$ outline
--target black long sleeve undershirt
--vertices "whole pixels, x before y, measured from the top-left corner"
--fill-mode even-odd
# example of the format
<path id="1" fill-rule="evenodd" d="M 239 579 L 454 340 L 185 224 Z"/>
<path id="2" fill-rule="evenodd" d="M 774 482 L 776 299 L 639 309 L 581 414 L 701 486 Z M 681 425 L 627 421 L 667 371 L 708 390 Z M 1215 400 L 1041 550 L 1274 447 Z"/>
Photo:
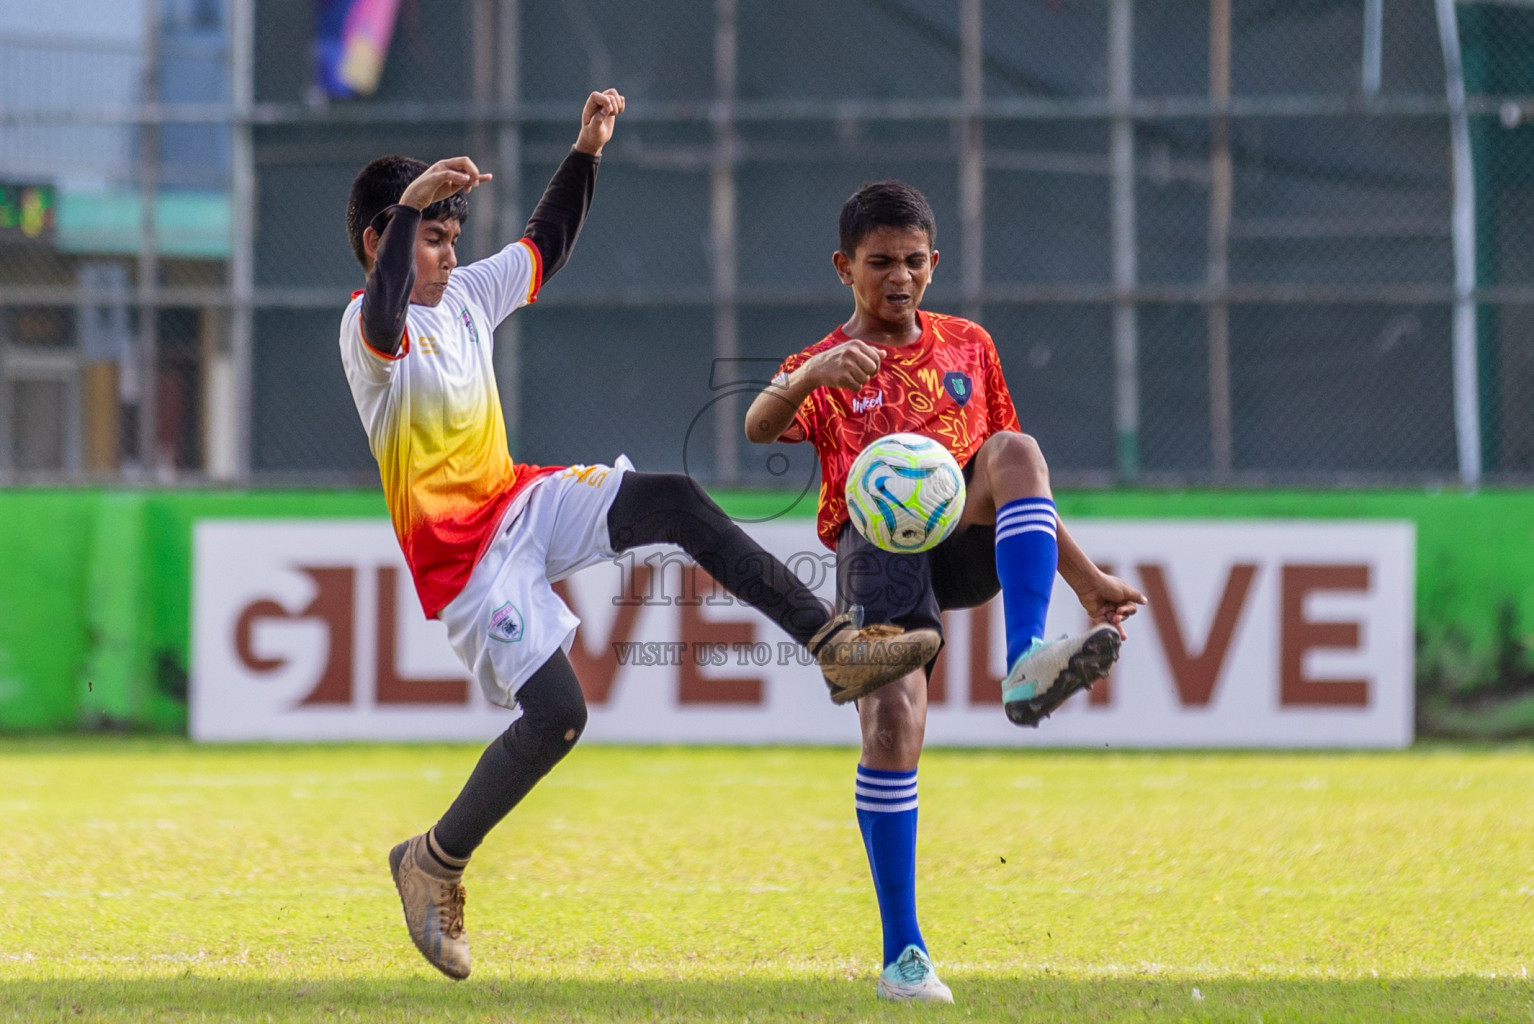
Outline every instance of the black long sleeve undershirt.
<path id="1" fill-rule="evenodd" d="M 408 205 L 394 205 L 379 213 L 371 225 L 379 235 L 377 257 L 367 276 L 361 311 L 361 325 L 364 338 L 373 349 L 390 356 L 398 354 L 403 340 L 410 296 L 415 282 L 414 247 L 422 212 Z M 551 179 L 525 227 L 525 236 L 537 246 L 542 262 L 542 280 L 545 284 L 568 260 L 590 207 L 600 157 L 571 150 Z"/>
<path id="2" fill-rule="evenodd" d="M 586 154 L 572 149 L 555 172 L 527 223 L 524 234 L 539 249 L 543 266 L 542 279 L 545 284 L 566 262 L 575 244 L 591 204 L 600 157 Z"/>
<path id="3" fill-rule="evenodd" d="M 379 213 L 370 224 L 379 235 L 377 254 L 366 280 L 361 311 L 362 336 L 366 343 L 378 352 L 391 356 L 399 352 L 405 331 L 407 310 L 416 275 L 414 248 L 422 213 L 419 209 L 406 205 L 394 205 Z"/>

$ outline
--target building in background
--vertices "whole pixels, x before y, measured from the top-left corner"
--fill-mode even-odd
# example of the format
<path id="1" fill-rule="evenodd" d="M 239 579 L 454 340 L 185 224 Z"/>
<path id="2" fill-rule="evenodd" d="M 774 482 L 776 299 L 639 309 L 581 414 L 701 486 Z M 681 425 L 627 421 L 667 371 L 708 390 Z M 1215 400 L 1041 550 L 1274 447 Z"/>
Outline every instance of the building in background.
<path id="1" fill-rule="evenodd" d="M 357 167 L 386 151 L 435 158 L 466 151 L 496 172 L 495 188 L 476 191 L 464 251 L 479 256 L 512 239 L 573 134 L 574 113 L 588 89 L 614 84 L 631 98 L 578 253 L 538 304 L 499 332 L 497 357 L 510 435 L 519 457 L 542 462 L 601 460 L 626 450 L 646 469 L 685 469 L 706 482 L 797 489 L 815 476 L 809 451 L 749 449 L 739 437 L 744 397 L 778 362 L 844 319 L 847 300 L 828 269 L 838 203 L 865 180 L 898 175 L 924 188 L 938 212 L 944 259 L 927 304 L 980 318 L 994 333 L 1025 421 L 1066 483 L 1326 483 L 1523 480 L 1534 474 L 1534 193 L 1528 188 L 1534 8 L 1427 0 L 1328 0 L 1299 6 L 1231 0 L 1169 5 L 1120 0 L 873 0 L 848 4 L 465 0 L 308 4 L 238 0 L 59 0 L 0 12 L 0 471 L 13 479 L 202 479 L 329 484 L 369 483 L 375 473 L 333 349 L 336 314 L 361 278 L 342 231 L 346 190 Z M 316 78 L 326 18 L 357 8 L 388 15 L 387 51 L 372 94 L 341 98 Z"/>
<path id="2" fill-rule="evenodd" d="M 120 116 L 138 103 L 227 107 L 229 61 L 224 5 L 218 0 L 104 2 L 67 2 L 10 6 L 0 20 L 0 109 L 57 112 L 57 122 L 41 118 L 0 126 L 0 187 L 15 197 L 43 196 L 51 214 L 42 233 L 7 227 L 0 234 L 0 399 L 0 468 L 19 475 L 171 478 L 201 469 L 204 352 L 221 331 L 222 311 L 217 305 L 179 304 L 171 297 L 177 289 L 223 287 L 229 255 L 229 127 L 215 118 L 196 123 L 137 122 Z M 119 116 L 90 116 L 105 109 Z"/>

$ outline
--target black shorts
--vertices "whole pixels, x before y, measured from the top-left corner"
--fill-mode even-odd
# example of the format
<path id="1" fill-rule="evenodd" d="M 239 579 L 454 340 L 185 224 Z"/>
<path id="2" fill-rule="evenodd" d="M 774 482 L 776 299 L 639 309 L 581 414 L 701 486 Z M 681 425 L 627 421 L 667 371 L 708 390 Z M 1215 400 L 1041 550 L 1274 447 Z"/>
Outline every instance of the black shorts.
<path id="1" fill-rule="evenodd" d="M 912 554 L 888 552 L 867 541 L 849 522 L 843 525 L 837 541 L 837 575 L 836 612 L 840 613 L 861 606 L 863 623 L 891 623 L 907 628 L 927 627 L 942 631 L 941 611 L 953 608 L 970 608 L 986 603 L 1001 590 L 995 563 L 995 527 L 989 523 L 963 526 L 930 551 Z M 965 468 L 966 483 L 972 475 L 973 462 Z"/>

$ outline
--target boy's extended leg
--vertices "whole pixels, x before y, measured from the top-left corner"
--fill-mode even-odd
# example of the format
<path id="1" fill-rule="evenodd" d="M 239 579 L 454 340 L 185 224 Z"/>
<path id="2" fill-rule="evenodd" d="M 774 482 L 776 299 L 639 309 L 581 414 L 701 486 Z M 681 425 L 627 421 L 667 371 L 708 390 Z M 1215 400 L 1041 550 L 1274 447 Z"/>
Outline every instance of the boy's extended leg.
<path id="1" fill-rule="evenodd" d="M 1052 498 L 1047 465 L 1035 440 L 1023 434 L 1005 432 L 991 436 L 975 457 L 976 466 L 965 519 L 994 517 L 996 570 L 1003 596 L 1009 671 L 1003 683 L 1003 702 L 1008 718 L 1018 725 L 1034 726 L 1072 695 L 1106 675 L 1119 651 L 1118 629 L 1105 624 L 1049 644 L 1044 639 L 1044 626 L 1059 558 L 1056 509 Z"/>
<path id="2" fill-rule="evenodd" d="M 681 474 L 626 473 L 607 516 L 612 549 L 619 552 L 647 544 L 664 543 L 681 547 L 732 594 L 764 614 L 815 654 L 836 702 L 845 703 L 865 695 L 934 658 L 942 638 L 932 629 L 906 629 L 886 624 L 860 625 L 846 616 L 830 617 L 823 605 L 793 572 L 744 533 L 706 494 L 694 480 Z"/>
<path id="3" fill-rule="evenodd" d="M 464 927 L 465 892 L 461 877 L 470 857 L 488 833 L 574 746 L 586 724 L 587 712 L 582 690 L 564 653 L 558 650 L 518 690 L 516 696 L 523 713 L 510 728 L 487 747 L 457 798 L 432 830 L 400 843 L 388 857 L 411 937 L 423 957 L 448 976 L 461 979 L 470 973 L 470 955 Z"/>

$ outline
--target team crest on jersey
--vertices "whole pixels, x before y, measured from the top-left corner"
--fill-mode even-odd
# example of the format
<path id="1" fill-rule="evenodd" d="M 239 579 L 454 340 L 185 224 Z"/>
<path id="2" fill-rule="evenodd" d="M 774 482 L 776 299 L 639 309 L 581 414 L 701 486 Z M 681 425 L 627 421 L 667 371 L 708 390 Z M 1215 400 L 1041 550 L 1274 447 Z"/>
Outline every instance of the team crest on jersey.
<path id="1" fill-rule="evenodd" d="M 467 308 L 463 307 L 461 311 L 461 321 L 470 335 L 470 339 L 471 343 L 478 343 L 477 329 Z"/>
<path id="2" fill-rule="evenodd" d="M 488 634 L 490 638 L 505 643 L 517 643 L 523 638 L 524 628 L 522 616 L 512 603 L 507 602 L 495 610 L 490 617 Z"/>
<path id="3" fill-rule="evenodd" d="M 972 379 L 966 374 L 959 371 L 951 371 L 945 374 L 943 381 L 944 388 L 957 404 L 962 407 L 969 401 L 973 394 Z"/>

